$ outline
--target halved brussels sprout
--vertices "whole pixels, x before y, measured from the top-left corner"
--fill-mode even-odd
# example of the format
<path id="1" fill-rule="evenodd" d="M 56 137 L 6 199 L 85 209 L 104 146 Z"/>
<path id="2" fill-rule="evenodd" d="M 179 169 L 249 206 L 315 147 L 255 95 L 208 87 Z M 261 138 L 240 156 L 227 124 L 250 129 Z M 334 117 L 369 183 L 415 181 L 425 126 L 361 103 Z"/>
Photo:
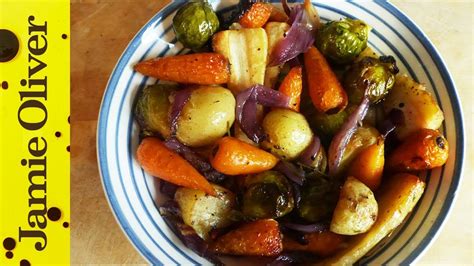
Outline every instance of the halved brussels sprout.
<path id="1" fill-rule="evenodd" d="M 339 64 L 344 64 L 352 61 L 366 48 L 367 44 L 370 27 L 362 21 L 346 18 L 338 21 L 331 21 L 324 25 L 319 31 L 316 40 L 316 46 L 324 55 L 332 61 Z"/>
<path id="2" fill-rule="evenodd" d="M 168 117 L 168 114 L 170 106 L 169 97 L 172 92 L 177 89 L 177 85 L 161 84 L 155 84 L 145 88 L 139 93 L 134 111 L 135 118 L 142 130 L 147 135 L 158 133 L 163 137 L 166 138 L 170 136 L 170 125 Z"/>
<path id="3" fill-rule="evenodd" d="M 293 193 L 289 183 L 285 176 L 278 172 L 274 171 L 267 171 L 259 174 L 246 176 L 243 181 L 242 211 L 245 216 L 256 219 L 269 218 L 277 218 L 287 214 L 293 209 L 294 205 Z"/>
<path id="4" fill-rule="evenodd" d="M 344 88 L 347 90 L 350 102 L 354 104 L 359 104 L 361 101 L 366 90 L 371 103 L 376 103 L 382 100 L 392 88 L 395 82 L 395 75 L 399 72 L 395 59 L 391 56 L 382 56 L 378 59 L 367 57 L 363 58 L 362 60 L 352 65 L 348 71 L 344 80 Z"/>
<path id="5" fill-rule="evenodd" d="M 304 185 L 301 189 L 301 199 L 298 211 L 299 216 L 310 222 L 317 222 L 330 219 L 332 215 L 333 210 L 337 202 L 338 197 L 338 193 L 336 187 L 334 183 L 320 177 L 315 177 L 307 180 Z"/>
<path id="6" fill-rule="evenodd" d="M 179 9 L 173 20 L 173 26 L 177 39 L 187 48 L 198 50 L 205 45 L 208 41 L 219 28 L 219 20 L 215 12 L 207 1 L 191 1 Z"/>

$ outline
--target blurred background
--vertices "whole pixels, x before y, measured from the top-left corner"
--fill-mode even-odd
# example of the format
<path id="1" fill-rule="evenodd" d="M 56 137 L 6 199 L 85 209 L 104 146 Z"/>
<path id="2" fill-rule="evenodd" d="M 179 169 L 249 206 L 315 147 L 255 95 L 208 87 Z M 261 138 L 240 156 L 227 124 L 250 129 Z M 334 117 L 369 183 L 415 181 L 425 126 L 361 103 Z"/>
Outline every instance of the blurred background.
<path id="1" fill-rule="evenodd" d="M 96 149 L 96 126 L 101 99 L 110 74 L 125 47 L 139 29 L 169 1 L 156 0 L 71 0 L 71 214 L 71 264 L 145 264 L 146 262 L 127 239 L 115 220 L 104 195 L 97 166 Z M 456 202 L 442 232 L 417 263 L 426 265 L 441 264 L 461 264 L 470 265 L 474 264 L 473 249 L 473 183 L 470 175 L 474 170 L 474 154 L 472 149 L 474 138 L 469 136 L 474 130 L 474 120 L 473 59 L 474 55 L 473 28 L 474 1 L 416 1 L 394 0 L 392 2 L 410 17 L 428 36 L 440 52 L 454 78 L 463 107 L 466 137 L 466 152 L 464 176 L 459 189 Z"/>

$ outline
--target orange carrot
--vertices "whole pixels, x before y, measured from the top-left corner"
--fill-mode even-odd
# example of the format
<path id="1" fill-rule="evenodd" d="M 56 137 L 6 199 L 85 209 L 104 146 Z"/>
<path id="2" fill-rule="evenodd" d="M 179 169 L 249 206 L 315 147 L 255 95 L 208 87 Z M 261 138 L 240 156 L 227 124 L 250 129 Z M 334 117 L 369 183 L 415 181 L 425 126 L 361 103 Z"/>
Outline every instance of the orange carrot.
<path id="1" fill-rule="evenodd" d="M 195 53 L 197 54 L 179 55 L 152 59 L 141 62 L 135 65 L 134 69 L 142 74 L 163 80 L 189 84 L 198 84 L 203 85 L 222 84 L 227 83 L 229 79 L 229 66 L 228 61 L 223 55 L 215 53 Z"/>
<path id="2" fill-rule="evenodd" d="M 257 256 L 274 256 L 279 254 L 283 248 L 282 239 L 279 227 L 278 222 L 272 219 L 267 219 L 263 220 L 259 220 L 245 224 L 230 232 L 218 238 L 216 242 L 211 245 L 212 248 L 216 253 L 223 254 Z"/>
<path id="3" fill-rule="evenodd" d="M 239 23 L 242 27 L 247 28 L 258 28 L 263 27 L 270 17 L 273 8 L 271 4 L 270 4 L 258 2 L 252 5 L 242 16 L 239 21 Z"/>
<path id="4" fill-rule="evenodd" d="M 157 138 L 147 137 L 140 144 L 137 151 L 137 160 L 144 170 L 150 174 L 177 185 L 189 188 L 201 190 L 215 197 L 216 192 L 209 182 L 190 164 L 176 153 L 170 150 Z"/>
<path id="5" fill-rule="evenodd" d="M 300 99 L 302 91 L 302 66 L 298 66 L 292 68 L 282 82 L 280 86 L 279 91 L 286 95 L 290 97 L 290 109 L 295 110 L 293 111 L 299 112 L 300 108 Z"/>
<path id="6" fill-rule="evenodd" d="M 327 112 L 332 113 L 341 111 L 347 106 L 348 98 L 346 93 L 337 78 L 335 74 L 331 69 L 328 63 L 322 54 L 313 45 L 304 55 L 304 59 L 310 96 L 315 107 L 320 112 L 326 113 Z"/>
<path id="7" fill-rule="evenodd" d="M 447 141 L 439 131 L 431 129 L 422 129 L 410 135 L 406 139 L 401 145 L 397 147 L 389 157 L 387 164 L 388 168 L 395 171 L 420 171 L 442 166 L 447 161 L 449 152 L 449 146 Z"/>
<path id="8" fill-rule="evenodd" d="M 367 147 L 358 154 L 356 158 L 352 161 L 347 174 L 349 176 L 353 176 L 355 177 L 366 185 L 373 191 L 377 190 L 381 183 L 382 176 L 384 165 L 384 142 L 383 138 L 379 138 L 377 142 Z"/>
<path id="9" fill-rule="evenodd" d="M 331 255 L 341 248 L 344 241 L 344 236 L 336 234 L 332 232 L 328 231 L 318 232 L 313 233 L 305 234 L 305 238 L 309 244 L 303 245 L 292 239 L 288 237 L 284 238 L 283 246 L 285 251 L 302 251 L 314 253 L 320 256 L 325 257 Z"/>
<path id="10" fill-rule="evenodd" d="M 254 146 L 232 137 L 224 137 L 217 142 L 217 150 L 213 156 L 211 154 L 210 163 L 219 172 L 229 175 L 241 175 L 258 173 L 273 168 L 277 163 L 279 159 L 273 155 Z"/>

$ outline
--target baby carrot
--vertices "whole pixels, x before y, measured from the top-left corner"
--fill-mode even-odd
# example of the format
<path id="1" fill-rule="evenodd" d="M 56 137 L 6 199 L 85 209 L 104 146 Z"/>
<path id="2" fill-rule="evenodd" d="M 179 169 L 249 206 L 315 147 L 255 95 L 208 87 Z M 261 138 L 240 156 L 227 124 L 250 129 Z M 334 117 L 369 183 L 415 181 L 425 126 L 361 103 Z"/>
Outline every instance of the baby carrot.
<path id="1" fill-rule="evenodd" d="M 222 84 L 227 83 L 229 79 L 229 70 L 228 61 L 223 55 L 215 53 L 194 53 L 196 54 L 180 55 L 152 59 L 141 62 L 135 65 L 134 69 L 142 74 L 163 80 L 189 84 L 198 84 L 203 85 Z"/>
<path id="2" fill-rule="evenodd" d="M 283 245 L 285 251 L 303 251 L 313 253 L 322 257 L 326 257 L 335 253 L 339 249 L 343 246 L 344 239 L 344 235 L 339 235 L 329 231 L 325 231 L 319 232 L 305 234 L 305 238 L 309 244 L 303 245 L 292 239 L 288 237 L 284 238 Z"/>
<path id="3" fill-rule="evenodd" d="M 380 138 L 373 144 L 362 150 L 352 162 L 348 170 L 347 175 L 356 177 L 360 181 L 369 187 L 372 191 L 376 191 L 380 185 L 382 177 L 385 159 L 384 156 L 384 140 Z"/>
<path id="4" fill-rule="evenodd" d="M 168 149 L 159 139 L 150 137 L 144 139 L 140 144 L 137 151 L 137 160 L 145 171 L 152 175 L 169 182 L 177 185 L 189 188 L 201 190 L 215 197 L 216 192 L 209 182 L 194 168 L 184 159 L 174 152 Z"/>
<path id="5" fill-rule="evenodd" d="M 339 112 L 345 108 L 348 102 L 348 98 L 346 93 L 323 55 L 313 46 L 304 55 L 304 60 L 306 71 L 310 96 L 315 107 L 320 112 L 325 113 L 329 111 L 331 113 Z"/>
<path id="6" fill-rule="evenodd" d="M 242 16 L 239 21 L 239 23 L 242 27 L 247 28 L 258 28 L 263 27 L 270 17 L 273 8 L 271 4 L 258 2 L 252 5 Z"/>
<path id="7" fill-rule="evenodd" d="M 224 137 L 218 141 L 217 152 L 213 155 L 211 155 L 210 161 L 212 166 L 219 172 L 229 175 L 238 175 L 258 173 L 272 168 L 278 163 L 278 158 L 273 155 L 254 146 L 232 137 Z"/>
<path id="8" fill-rule="evenodd" d="M 299 112 L 300 108 L 300 99 L 302 91 L 302 66 L 298 66 L 292 68 L 282 82 L 279 88 L 279 91 L 291 98 L 290 99 L 290 109 L 295 110 L 293 111 Z"/>

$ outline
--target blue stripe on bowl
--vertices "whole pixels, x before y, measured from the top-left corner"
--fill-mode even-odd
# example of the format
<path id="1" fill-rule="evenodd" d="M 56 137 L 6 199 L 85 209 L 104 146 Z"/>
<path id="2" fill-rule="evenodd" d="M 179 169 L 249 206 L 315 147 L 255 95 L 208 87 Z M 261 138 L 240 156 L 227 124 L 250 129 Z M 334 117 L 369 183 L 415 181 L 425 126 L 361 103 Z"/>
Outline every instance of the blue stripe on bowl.
<path id="1" fill-rule="evenodd" d="M 160 263 L 160 260 L 154 254 L 150 254 L 150 250 L 140 241 L 140 237 L 130 228 L 130 226 L 124 217 L 119 204 L 116 199 L 110 182 L 110 178 L 107 166 L 107 159 L 106 146 L 101 146 L 102 144 L 106 145 L 105 138 L 107 130 L 107 122 L 104 128 L 104 121 L 108 117 L 110 105 L 114 94 L 112 90 L 116 87 L 119 79 L 127 65 L 126 65 L 133 53 L 130 49 L 135 50 L 140 43 L 140 40 L 145 28 L 152 23 L 156 23 L 155 26 L 159 24 L 157 22 L 165 19 L 180 5 L 176 3 L 172 3 L 163 10 L 153 17 L 137 35 L 123 54 L 113 74 L 105 92 L 99 119 L 98 134 L 98 149 L 99 165 L 102 176 L 102 181 L 104 185 L 104 189 L 108 197 L 109 202 L 113 210 L 116 217 L 129 238 L 143 255 L 152 263 Z M 132 122 L 130 114 L 129 115 L 127 138 L 128 139 L 129 165 L 129 171 L 132 176 L 132 180 L 134 184 L 135 191 L 139 194 L 139 189 L 132 169 L 131 158 L 131 137 L 129 136 L 131 132 Z M 151 195 L 151 192 L 147 182 L 144 180 L 146 188 L 148 193 L 149 199 L 143 199 L 139 196 L 137 196 L 143 206 L 146 206 L 145 200 L 151 200 L 155 204 Z M 463 155 L 464 141 L 462 137 L 457 143 L 457 151 L 460 159 Z M 440 66 L 444 69 L 443 78 L 446 84 L 446 77 L 450 78 L 442 62 L 435 61 L 440 70 Z M 162 233 L 158 225 L 155 222 L 154 225 L 170 243 L 178 252 L 183 252 Z M 457 98 L 454 91 L 454 86 L 449 87 L 454 93 L 454 102 L 453 106 L 459 113 L 459 104 L 456 105 L 457 101 Z M 416 253 L 416 250 L 411 253 L 415 257 L 423 250 L 424 246 L 420 245 L 417 249 L 422 249 Z M 461 125 L 461 131 L 457 130 L 457 132 L 462 132 L 462 125 L 458 124 L 462 121 L 462 117 L 456 119 L 457 126 Z M 455 171 L 460 170 L 461 162 L 457 161 Z M 149 212 L 148 208 L 144 208 L 149 219 L 153 220 Z M 130 84 L 128 84 L 124 92 L 125 96 L 130 89 Z M 146 82 L 146 78 L 139 83 L 141 88 Z M 452 103 L 453 101 L 453 94 L 448 90 Z M 452 185 L 449 190 L 454 191 L 457 186 L 456 182 L 454 189 Z M 121 106 L 123 105 L 125 97 L 122 96 Z M 120 107 L 118 116 L 122 115 L 121 109 L 124 109 Z M 128 81 L 130 82 L 133 78 L 134 72 Z M 408 263 L 414 259 L 407 258 Z M 341 14 L 341 10 L 334 10 L 340 14 Z M 382 3 L 380 4 L 391 6 L 387 3 Z M 141 170 L 144 179 L 146 178 L 142 170 Z M 409 66 L 405 60 L 405 65 L 409 67 Z M 124 186 L 123 180 L 121 180 L 122 186 Z M 127 199 L 130 206 L 130 203 L 128 197 Z M 118 129 L 118 122 L 117 125 L 116 132 Z M 118 154 L 116 154 L 116 158 L 118 159 Z M 118 169 L 120 172 L 120 168 L 118 164 Z M 196 260 L 191 262 L 195 264 Z M 275 3 L 279 1 L 271 1 Z M 121 119 L 117 118 L 117 122 Z M 133 206 L 129 207 L 133 210 Z M 383 37 L 382 35 L 378 36 L 377 37 Z M 377 51 L 382 54 L 380 50 Z M 373 44 L 372 47 L 376 48 Z M 434 54 L 439 57 L 435 52 Z M 426 70 L 424 71 L 429 75 Z M 425 43 L 422 42 L 426 47 Z M 440 182 L 438 186 L 442 183 Z M 116 146 L 118 141 L 117 139 Z"/>

